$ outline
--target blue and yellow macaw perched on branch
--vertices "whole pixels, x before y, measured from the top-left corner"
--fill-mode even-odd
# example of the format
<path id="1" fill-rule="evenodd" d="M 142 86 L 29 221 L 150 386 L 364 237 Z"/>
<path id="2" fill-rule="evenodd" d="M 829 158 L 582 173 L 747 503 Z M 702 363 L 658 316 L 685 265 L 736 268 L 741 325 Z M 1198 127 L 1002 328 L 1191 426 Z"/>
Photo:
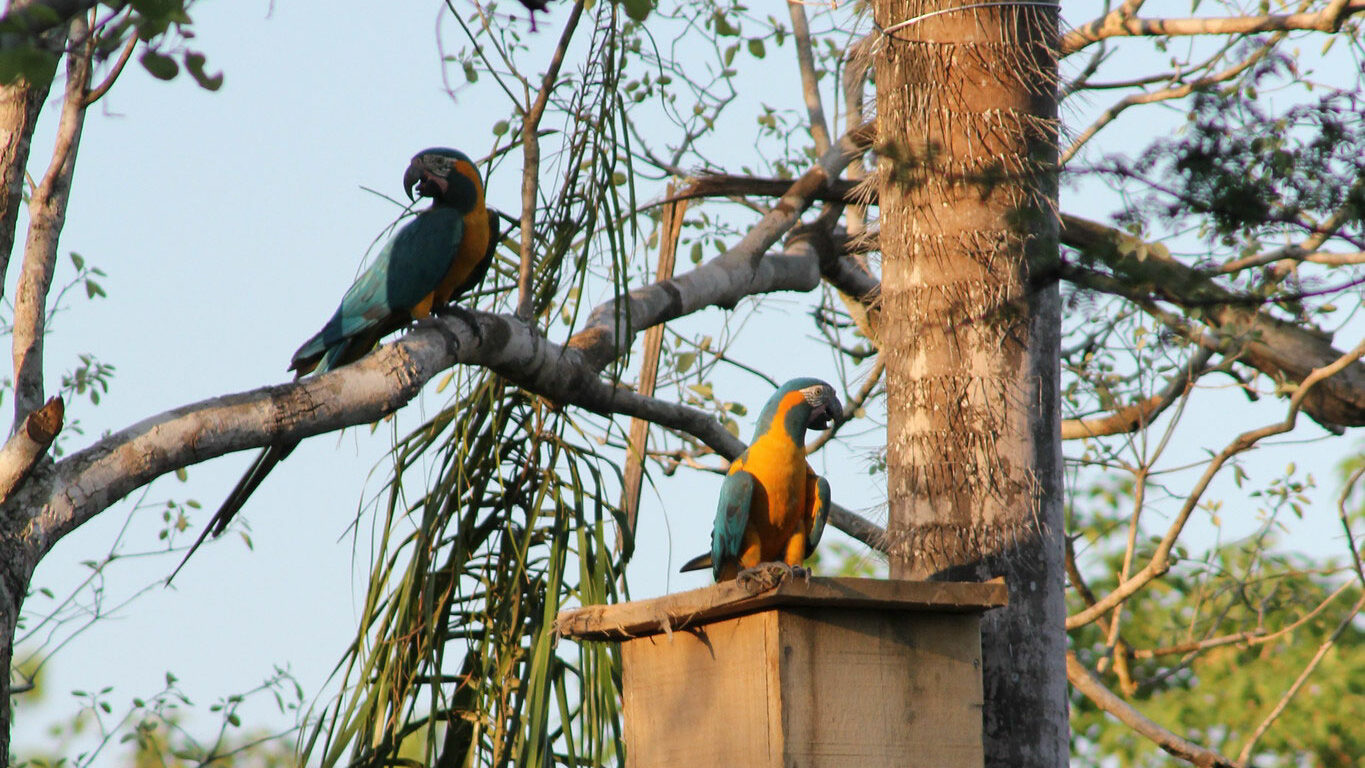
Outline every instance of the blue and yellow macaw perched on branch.
<path id="1" fill-rule="evenodd" d="M 768 401 L 761 412 L 754 440 L 730 467 L 721 489 L 712 536 L 712 553 L 695 558 L 683 566 L 682 572 L 710 567 L 717 582 L 734 579 L 761 564 L 783 564 L 787 570 L 801 573 L 801 564 L 810 556 L 822 536 L 831 503 L 829 482 L 815 474 L 806 460 L 804 441 L 806 429 L 822 429 L 841 417 L 841 406 L 832 387 L 819 379 L 799 378 L 785 383 Z"/>
<path id="2" fill-rule="evenodd" d="M 418 196 L 433 198 L 433 204 L 399 229 L 345 294 L 334 314 L 320 330 L 294 353 L 289 367 L 298 377 L 328 371 L 360 359 L 377 345 L 381 338 L 442 308 L 476 286 L 490 267 L 498 237 L 497 214 L 486 207 L 482 180 L 472 160 L 461 151 L 445 148 L 431 148 L 414 155 L 403 177 L 404 190 L 414 202 Z M 219 536 L 268 473 L 298 445 L 296 441 L 275 444 L 263 449 L 181 562 L 181 567 L 208 536 Z"/>

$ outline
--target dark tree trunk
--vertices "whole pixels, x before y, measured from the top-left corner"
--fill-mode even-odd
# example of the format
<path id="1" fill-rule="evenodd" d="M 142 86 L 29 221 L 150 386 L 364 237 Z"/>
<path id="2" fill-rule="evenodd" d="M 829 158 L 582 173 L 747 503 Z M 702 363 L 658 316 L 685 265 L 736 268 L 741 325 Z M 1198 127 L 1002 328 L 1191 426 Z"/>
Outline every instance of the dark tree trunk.
<path id="1" fill-rule="evenodd" d="M 983 629 L 987 766 L 1002 768 L 1057 768 L 1068 764 L 1069 725 L 1066 699 L 1059 386 L 1059 302 L 1052 268 L 1057 257 L 1056 180 L 1056 9 L 1027 4 L 940 11 L 967 1 L 878 0 L 874 17 L 883 34 L 875 61 L 878 115 L 883 303 L 881 331 L 889 394 L 888 456 L 892 576 L 983 579 L 1004 575 L 1010 591 L 1010 607 L 987 614 Z"/>

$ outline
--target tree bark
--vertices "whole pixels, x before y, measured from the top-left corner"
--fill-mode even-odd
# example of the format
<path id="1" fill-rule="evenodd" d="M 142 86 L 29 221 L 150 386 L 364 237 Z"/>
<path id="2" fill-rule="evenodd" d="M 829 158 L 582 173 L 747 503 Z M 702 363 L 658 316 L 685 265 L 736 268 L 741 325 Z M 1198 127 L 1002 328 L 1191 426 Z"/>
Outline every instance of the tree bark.
<path id="1" fill-rule="evenodd" d="M 1053 768 L 1069 764 L 1069 730 L 1066 694 L 1059 389 L 1060 306 L 1055 280 L 1031 287 L 1030 274 L 1050 274 L 1058 257 L 1056 161 L 1056 9 L 1032 3 L 956 8 L 971 3 L 936 0 L 880 0 L 873 11 L 882 36 L 875 63 L 883 268 L 881 338 L 888 382 L 888 544 L 893 578 L 1006 578 L 1011 605 L 987 613 L 983 625 L 986 765 Z"/>

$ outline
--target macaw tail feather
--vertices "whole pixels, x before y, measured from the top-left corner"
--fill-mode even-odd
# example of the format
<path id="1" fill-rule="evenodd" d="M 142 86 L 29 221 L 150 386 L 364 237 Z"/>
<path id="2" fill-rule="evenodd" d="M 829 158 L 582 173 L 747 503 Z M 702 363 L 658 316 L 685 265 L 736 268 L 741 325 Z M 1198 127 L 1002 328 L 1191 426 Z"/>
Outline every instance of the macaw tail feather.
<path id="1" fill-rule="evenodd" d="M 226 531 L 229 524 L 244 505 L 247 500 L 274 467 L 291 453 L 298 443 L 288 443 L 269 446 L 261 451 L 196 540 L 175 570 L 166 580 L 167 587 L 198 548 L 211 536 L 216 538 Z"/>
<path id="2" fill-rule="evenodd" d="M 680 568 L 680 572 L 687 572 L 712 568 L 712 556 L 709 552 L 693 558 L 687 562 Z"/>

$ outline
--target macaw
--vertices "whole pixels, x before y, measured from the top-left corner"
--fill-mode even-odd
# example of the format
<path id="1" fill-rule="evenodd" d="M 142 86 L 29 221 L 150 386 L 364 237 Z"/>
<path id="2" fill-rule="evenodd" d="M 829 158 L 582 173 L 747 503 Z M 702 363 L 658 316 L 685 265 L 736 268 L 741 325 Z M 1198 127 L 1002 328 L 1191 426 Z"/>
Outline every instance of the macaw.
<path id="1" fill-rule="evenodd" d="M 465 294 L 483 279 L 492 261 L 499 234 L 497 214 L 486 207 L 482 179 L 472 160 L 461 151 L 445 148 L 429 148 L 415 155 L 403 175 L 403 187 L 409 198 L 431 197 L 433 204 L 399 229 L 351 286 L 328 322 L 293 354 L 289 368 L 297 379 L 311 373 L 322 373 L 358 360 L 373 349 L 384 336 L 429 315 Z M 296 447 L 297 440 L 270 445 L 260 453 L 186 555 L 180 568 L 209 535 L 219 536 L 268 473 Z"/>
<path id="2" fill-rule="evenodd" d="M 823 429 L 842 416 L 841 406 L 831 385 L 817 379 L 798 377 L 781 386 L 763 407 L 752 444 L 731 464 L 720 493 L 713 530 L 711 552 L 692 559 L 680 570 L 687 571 L 711 567 L 716 582 L 731 580 L 760 564 L 783 563 L 787 570 L 800 571 L 801 564 L 811 555 L 822 536 L 831 502 L 829 482 L 814 473 L 806 460 L 804 441 L 806 429 Z"/>

